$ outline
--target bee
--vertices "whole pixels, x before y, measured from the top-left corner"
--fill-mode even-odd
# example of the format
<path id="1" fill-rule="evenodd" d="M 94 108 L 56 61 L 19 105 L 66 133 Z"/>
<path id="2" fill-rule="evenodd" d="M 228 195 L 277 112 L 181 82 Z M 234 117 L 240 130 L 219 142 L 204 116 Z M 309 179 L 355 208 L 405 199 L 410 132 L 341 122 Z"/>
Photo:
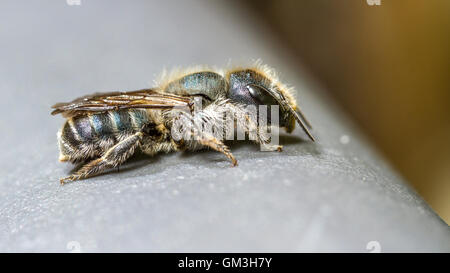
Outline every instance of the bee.
<path id="1" fill-rule="evenodd" d="M 302 113 L 293 96 L 293 91 L 279 81 L 273 69 L 258 62 L 253 67 L 231 69 L 227 71 L 212 69 L 193 69 L 164 76 L 156 88 L 124 92 L 97 93 L 79 98 L 67 103 L 58 103 L 52 106 L 52 115 L 61 114 L 67 119 L 57 134 L 61 162 L 82 163 L 82 167 L 68 176 L 60 179 L 61 183 L 83 179 L 99 174 L 107 169 L 118 167 L 138 151 L 151 156 L 161 152 L 171 152 L 209 148 L 224 154 L 231 162 L 233 166 L 237 166 L 237 161 L 224 141 L 207 131 L 196 128 L 188 131 L 191 138 L 175 138 L 173 132 L 174 125 L 191 121 L 216 121 L 221 119 L 224 113 L 232 113 L 236 126 L 252 137 L 255 142 L 267 146 L 269 150 L 281 151 L 282 146 L 268 144 L 268 135 L 258 130 L 259 121 L 242 109 L 248 106 L 275 105 L 279 107 L 279 122 L 275 125 L 291 134 L 297 122 L 313 142 L 314 138 L 310 132 L 311 126 Z M 193 111 L 195 102 L 201 99 L 202 109 Z"/>

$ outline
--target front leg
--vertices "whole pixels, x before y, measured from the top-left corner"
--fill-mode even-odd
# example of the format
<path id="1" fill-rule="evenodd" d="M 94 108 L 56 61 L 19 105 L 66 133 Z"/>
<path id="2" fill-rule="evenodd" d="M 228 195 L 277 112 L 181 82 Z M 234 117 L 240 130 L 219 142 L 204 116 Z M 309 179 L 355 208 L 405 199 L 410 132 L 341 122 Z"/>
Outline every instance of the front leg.
<path id="1" fill-rule="evenodd" d="M 231 160 L 233 166 L 237 166 L 237 161 L 232 154 L 230 150 L 222 141 L 211 134 L 202 129 L 202 127 L 197 125 L 202 125 L 205 120 L 210 120 L 214 118 L 214 114 L 221 113 L 218 111 L 210 110 L 209 113 L 206 111 L 202 111 L 202 114 L 198 114 L 197 116 L 193 116 L 180 112 L 179 113 L 180 115 L 175 118 L 176 123 L 172 124 L 171 131 L 173 133 L 178 137 L 173 140 L 180 143 L 184 143 L 184 140 L 188 140 L 186 147 L 188 149 L 196 149 L 197 144 L 211 148 L 216 151 L 221 152 Z M 181 135 L 178 134 L 181 132 Z M 184 146 L 184 144 L 180 146 Z"/>
<path id="2" fill-rule="evenodd" d="M 130 156 L 134 154 L 136 148 L 138 147 L 143 136 L 143 132 L 138 132 L 121 141 L 112 147 L 101 157 L 97 159 L 91 161 L 82 167 L 77 171 L 73 174 L 67 177 L 60 179 L 61 185 L 69 181 L 73 181 L 87 178 L 96 174 L 97 174 L 106 169 L 109 168 L 117 167 L 127 160 Z"/>

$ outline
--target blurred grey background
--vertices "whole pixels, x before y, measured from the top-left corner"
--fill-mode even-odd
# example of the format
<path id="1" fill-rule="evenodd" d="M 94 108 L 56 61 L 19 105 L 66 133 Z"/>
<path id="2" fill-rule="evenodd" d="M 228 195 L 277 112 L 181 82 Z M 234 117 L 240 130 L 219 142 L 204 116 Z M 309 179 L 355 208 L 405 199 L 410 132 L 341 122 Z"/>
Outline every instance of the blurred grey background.
<path id="1" fill-rule="evenodd" d="M 311 65 L 316 59 L 304 60 L 295 39 L 287 42 L 290 36 L 311 42 L 309 49 L 320 45 L 324 52 L 332 52 L 333 44 L 326 39 L 314 46 L 312 37 L 330 37 L 325 33 L 312 30 L 320 26 L 312 11 L 322 10 L 322 19 L 331 18 L 335 6 L 322 0 L 319 7 L 306 1 L 301 8 L 290 2 L 280 2 L 278 6 L 270 2 L 190 1 L 3 1 L 0 11 L 0 88 L 1 92 L 0 127 L 4 133 L 0 146 L 0 251 L 16 252 L 67 251 L 324 251 L 450 251 L 450 235 L 448 226 L 398 173 L 390 167 L 371 145 L 352 118 L 336 102 L 335 90 L 345 90 L 327 83 Z M 244 65 L 258 58 L 276 68 L 284 82 L 296 87 L 299 103 L 313 125 L 319 143 L 309 143 L 300 129 L 280 139 L 285 148 L 283 153 L 260 152 L 257 146 L 239 143 L 231 147 L 240 165 L 232 169 L 220 153 L 207 152 L 161 155 L 154 158 L 136 157 L 121 170 L 61 187 L 57 181 L 74 167 L 57 161 L 56 132 L 63 123 L 63 118 L 50 116 L 50 105 L 96 91 L 131 90 L 148 87 L 163 68 L 201 64 L 226 66 L 229 61 Z M 291 20 L 291 26 L 299 31 L 283 34 L 280 17 Z M 332 66 L 336 61 L 318 53 L 325 68 L 327 59 Z M 343 31 L 340 39 L 345 40 L 351 31 Z M 361 9 L 386 7 L 366 7 L 363 0 Z M 298 18 L 311 18 L 301 23 Z M 335 72 L 342 67 L 334 65 Z"/>

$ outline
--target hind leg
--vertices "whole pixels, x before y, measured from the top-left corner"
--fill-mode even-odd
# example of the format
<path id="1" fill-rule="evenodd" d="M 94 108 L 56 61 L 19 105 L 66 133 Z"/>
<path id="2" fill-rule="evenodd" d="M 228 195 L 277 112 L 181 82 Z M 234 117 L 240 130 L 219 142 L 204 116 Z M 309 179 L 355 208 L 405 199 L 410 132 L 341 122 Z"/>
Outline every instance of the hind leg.
<path id="1" fill-rule="evenodd" d="M 138 132 L 121 141 L 112 147 L 101 157 L 91 161 L 82 167 L 77 171 L 73 174 L 67 177 L 60 179 L 61 185 L 69 181 L 73 181 L 87 178 L 103 171 L 108 168 L 118 167 L 121 164 L 127 160 L 130 156 L 134 154 L 136 148 L 139 146 L 143 136 L 143 132 Z"/>

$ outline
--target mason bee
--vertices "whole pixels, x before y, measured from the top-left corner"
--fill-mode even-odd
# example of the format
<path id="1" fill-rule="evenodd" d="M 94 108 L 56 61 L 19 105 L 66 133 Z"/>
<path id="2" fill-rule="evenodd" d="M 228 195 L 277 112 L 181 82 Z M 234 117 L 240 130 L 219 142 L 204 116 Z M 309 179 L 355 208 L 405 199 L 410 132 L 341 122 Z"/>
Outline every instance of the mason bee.
<path id="1" fill-rule="evenodd" d="M 282 145 L 270 145 L 268 133 L 258 129 L 262 126 L 255 115 L 250 115 L 244 109 L 248 106 L 262 106 L 269 105 L 278 107 L 279 120 L 277 124 L 271 121 L 270 116 L 267 125 L 285 129 L 289 133 L 293 132 L 296 120 L 313 142 L 314 138 L 310 132 L 311 126 L 300 110 L 292 94 L 292 90 L 279 82 L 274 70 L 257 62 L 252 68 L 235 68 L 228 71 L 209 69 L 193 69 L 165 75 L 156 88 L 125 92 L 97 93 L 79 98 L 67 103 L 60 103 L 53 105 L 52 115 L 61 114 L 67 119 L 57 135 L 60 153 L 59 160 L 75 163 L 83 163 L 82 167 L 67 177 L 60 179 L 61 184 L 67 182 L 91 177 L 109 168 L 117 167 L 123 163 L 138 150 L 151 156 L 161 152 L 196 150 L 208 147 L 222 153 L 232 162 L 233 166 L 237 165 L 237 161 L 222 139 L 209 131 L 202 130 L 195 126 L 186 130 L 188 137 L 176 138 L 173 133 L 176 124 L 186 127 L 186 123 L 211 122 L 213 126 L 220 127 L 227 133 L 234 128 L 239 128 L 254 141 L 273 151 L 281 151 Z M 225 115 L 232 116 L 233 127 L 218 125 Z M 194 107 L 199 99 L 202 105 L 199 110 Z"/>

